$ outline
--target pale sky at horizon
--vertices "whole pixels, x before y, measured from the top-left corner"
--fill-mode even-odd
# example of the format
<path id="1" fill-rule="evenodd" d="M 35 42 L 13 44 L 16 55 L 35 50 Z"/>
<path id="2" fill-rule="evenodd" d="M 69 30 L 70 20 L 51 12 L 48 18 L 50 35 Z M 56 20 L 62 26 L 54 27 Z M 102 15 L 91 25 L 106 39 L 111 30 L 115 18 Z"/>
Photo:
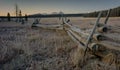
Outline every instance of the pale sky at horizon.
<path id="1" fill-rule="evenodd" d="M 57 12 L 61 11 L 65 13 L 81 13 L 90 12 L 94 11 L 107 9 L 116 7 L 120 6 L 120 0 L 0 0 L 0 16 L 6 15 L 8 11 L 9 12 L 10 12 L 11 15 L 15 15 L 15 4 L 17 3 L 20 9 L 22 10 L 24 16 L 25 13 L 29 14 L 44 13 L 48 13 Z"/>

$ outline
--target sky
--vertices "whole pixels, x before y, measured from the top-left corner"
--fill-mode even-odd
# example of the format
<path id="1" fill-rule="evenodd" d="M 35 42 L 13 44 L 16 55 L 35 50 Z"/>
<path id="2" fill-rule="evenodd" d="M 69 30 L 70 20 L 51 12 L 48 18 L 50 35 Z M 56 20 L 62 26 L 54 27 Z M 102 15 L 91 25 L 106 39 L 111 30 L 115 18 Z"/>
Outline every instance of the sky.
<path id="1" fill-rule="evenodd" d="M 65 13 L 84 13 L 96 11 L 101 10 L 103 10 L 116 7 L 120 6 L 120 0 L 0 0 L 0 16 L 4 16 L 7 15 L 8 12 L 10 12 L 10 14 L 14 16 L 15 14 L 15 4 L 18 4 L 19 10 L 20 8 L 24 16 L 24 14 L 30 14 L 43 13 L 47 13 L 49 14 L 53 12 L 59 12 L 61 11 Z"/>

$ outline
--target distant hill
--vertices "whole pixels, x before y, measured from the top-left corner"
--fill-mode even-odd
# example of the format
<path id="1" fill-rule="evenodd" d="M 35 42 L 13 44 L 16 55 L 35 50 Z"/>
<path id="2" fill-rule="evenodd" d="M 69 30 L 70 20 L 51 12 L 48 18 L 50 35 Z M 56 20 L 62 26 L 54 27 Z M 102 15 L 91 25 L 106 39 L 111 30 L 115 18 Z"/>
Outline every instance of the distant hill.
<path id="1" fill-rule="evenodd" d="M 67 17 L 97 17 L 100 11 L 95 11 L 93 12 L 88 13 L 84 13 L 70 14 L 65 14 L 62 12 L 56 13 L 58 12 L 54 12 L 50 14 L 45 14 L 47 13 L 42 14 L 38 13 L 40 14 L 36 14 L 28 15 L 28 18 L 41 18 L 39 17 L 43 18 L 56 17 L 62 17 L 60 16 Z M 120 5 L 119 7 L 113 8 L 110 14 L 110 17 L 120 17 Z M 103 11 L 102 16 L 103 17 L 105 17 L 107 15 L 107 11 L 109 10 L 101 10 Z M 7 16 L 0 16 L 0 18 L 7 18 Z M 11 18 L 16 18 L 16 16 L 11 16 Z M 26 16 L 22 16 L 23 18 Z M 19 16 L 18 17 L 19 19 Z"/>
<path id="2" fill-rule="evenodd" d="M 64 14 L 63 17 L 97 17 L 100 11 L 93 11 L 95 12 L 86 13 L 72 14 L 65 14 L 62 12 L 56 13 L 58 12 L 54 12 L 51 14 L 39 14 L 29 15 L 29 17 L 61 17 L 62 15 L 60 14 Z M 111 10 L 110 17 L 120 17 L 120 6 L 115 8 L 114 8 Z M 100 10 L 104 12 L 102 12 L 102 17 L 105 17 L 107 14 L 108 10 Z"/>
<path id="3" fill-rule="evenodd" d="M 55 13 L 57 14 L 53 13 L 55 14 L 37 14 L 27 16 L 32 18 L 33 16 L 33 18 L 36 17 L 43 17 L 41 18 L 48 17 L 62 17 L 60 16 L 67 17 L 80 17 L 85 15 L 83 13 L 79 14 L 59 14 Z"/>
<path id="4" fill-rule="evenodd" d="M 100 11 L 93 11 L 95 12 L 86 13 L 72 14 L 65 14 L 62 16 L 66 17 L 97 17 Z M 58 12 L 54 12 L 51 14 L 44 14 L 46 15 L 42 14 L 39 14 L 29 15 L 29 17 L 61 17 L 61 15 L 62 17 L 61 13 L 63 14 L 63 12 L 56 13 Z M 112 9 L 110 15 L 110 17 L 120 17 L 120 6 L 117 7 Z M 107 14 L 108 10 L 101 10 L 103 11 L 102 16 L 103 17 L 105 17 Z"/>

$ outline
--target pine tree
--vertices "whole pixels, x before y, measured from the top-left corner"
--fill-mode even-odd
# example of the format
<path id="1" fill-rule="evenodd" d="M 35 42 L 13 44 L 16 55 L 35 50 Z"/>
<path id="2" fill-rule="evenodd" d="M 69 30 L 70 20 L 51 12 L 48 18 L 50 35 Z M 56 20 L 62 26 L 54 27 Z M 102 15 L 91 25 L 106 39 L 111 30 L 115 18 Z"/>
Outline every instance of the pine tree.
<path id="1" fill-rule="evenodd" d="M 11 21 L 10 17 L 10 13 L 8 11 L 7 15 L 8 21 Z"/>
<path id="2" fill-rule="evenodd" d="M 21 23 L 22 18 L 21 20 L 22 14 L 21 9 L 19 12 L 19 20 Z"/>

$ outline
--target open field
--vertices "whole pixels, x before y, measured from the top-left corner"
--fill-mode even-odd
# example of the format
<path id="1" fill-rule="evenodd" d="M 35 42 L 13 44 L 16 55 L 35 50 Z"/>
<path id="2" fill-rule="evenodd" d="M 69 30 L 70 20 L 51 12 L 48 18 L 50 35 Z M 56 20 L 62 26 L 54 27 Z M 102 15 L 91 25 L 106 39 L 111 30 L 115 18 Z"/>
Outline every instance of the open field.
<path id="1" fill-rule="evenodd" d="M 79 61 L 80 57 L 82 58 L 79 53 L 83 50 L 77 50 L 78 47 L 76 43 L 69 37 L 65 31 L 59 30 L 51 30 L 39 28 L 31 28 L 31 24 L 33 23 L 34 19 L 29 19 L 29 21 L 23 25 L 19 23 L 13 22 L 0 22 L 0 70 L 117 70 L 117 69 L 120 65 L 116 65 L 114 64 L 110 65 L 103 62 L 98 58 L 97 57 L 86 55 L 88 56 L 88 60 L 87 58 L 86 63 L 83 63 Z M 105 34 L 114 39 L 115 39 L 115 43 L 116 41 L 119 45 L 117 46 L 120 47 L 120 18 L 116 17 L 112 18 L 110 18 L 108 22 L 108 26 L 112 26 L 116 28 L 111 32 L 107 32 L 109 33 Z M 96 19 L 97 18 L 81 18 L 83 17 L 71 18 L 72 17 L 69 18 L 72 24 L 82 29 L 87 31 L 94 26 L 90 24 L 92 23 L 95 23 Z M 60 24 L 63 22 L 59 21 L 59 18 L 42 18 L 40 22 L 42 23 L 40 24 Z M 120 61 L 120 51 L 112 50 L 110 49 L 111 52 L 117 54 L 117 60 Z M 102 24 L 104 22 L 104 18 L 102 18 L 101 21 Z M 106 62 L 108 60 L 109 62 L 109 59 L 105 58 Z"/>

